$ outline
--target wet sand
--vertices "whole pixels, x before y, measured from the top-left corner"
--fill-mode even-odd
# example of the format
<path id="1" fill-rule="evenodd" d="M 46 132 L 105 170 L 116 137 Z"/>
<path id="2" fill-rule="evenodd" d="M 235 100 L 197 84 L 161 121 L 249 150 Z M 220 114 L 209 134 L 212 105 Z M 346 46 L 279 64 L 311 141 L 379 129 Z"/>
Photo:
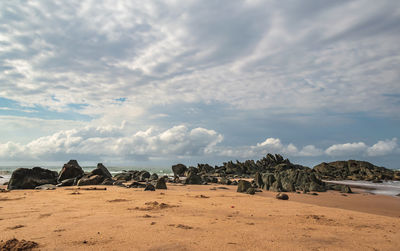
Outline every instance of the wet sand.
<path id="1" fill-rule="evenodd" d="M 397 250 L 400 245 L 400 198 L 363 193 L 344 195 L 331 191 L 316 196 L 303 194 L 288 193 L 290 197 L 289 201 L 282 201 L 274 198 L 276 193 L 263 191 L 254 195 L 236 193 L 236 186 L 223 186 L 229 189 L 210 190 L 214 185 L 199 186 L 195 185 L 185 186 L 168 184 L 168 190 L 158 190 L 154 192 L 108 186 L 106 191 L 69 190 L 61 187 L 54 191 L 19 190 L 0 194 L 0 240 L 5 241 L 12 238 L 23 239 L 38 242 L 40 250 L 228 250 Z"/>

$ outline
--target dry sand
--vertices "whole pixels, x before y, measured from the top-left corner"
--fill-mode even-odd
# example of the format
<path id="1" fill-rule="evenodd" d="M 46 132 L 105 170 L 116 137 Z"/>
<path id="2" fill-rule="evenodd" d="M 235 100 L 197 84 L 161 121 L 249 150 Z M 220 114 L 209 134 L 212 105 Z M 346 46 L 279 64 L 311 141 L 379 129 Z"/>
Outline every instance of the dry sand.
<path id="1" fill-rule="evenodd" d="M 154 192 L 108 186 L 106 191 L 69 190 L 62 188 L 52 191 L 20 190 L 0 194 L 0 240 L 4 241 L 14 238 L 38 242 L 40 250 L 400 250 L 400 198 L 359 193 L 346 196 L 336 192 L 321 193 L 317 196 L 289 193 L 289 202 L 275 199 L 275 193 L 265 191 L 252 195 L 236 193 L 236 186 L 226 186 L 228 190 L 219 189 L 209 190 L 215 185 L 195 186 L 168 185 L 169 190 L 158 190 Z"/>

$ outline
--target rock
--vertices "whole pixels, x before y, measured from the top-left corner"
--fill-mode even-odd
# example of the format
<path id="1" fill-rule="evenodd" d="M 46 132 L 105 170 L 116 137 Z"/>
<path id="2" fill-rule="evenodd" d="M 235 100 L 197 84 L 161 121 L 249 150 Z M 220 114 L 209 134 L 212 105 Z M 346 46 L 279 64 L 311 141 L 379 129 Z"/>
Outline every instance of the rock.
<path id="1" fill-rule="evenodd" d="M 101 176 L 105 179 L 107 178 L 111 179 L 112 177 L 112 176 L 108 170 L 102 163 L 98 163 L 97 166 L 97 168 L 91 171 L 91 175 L 97 175 Z"/>
<path id="2" fill-rule="evenodd" d="M 110 179 L 111 178 L 107 178 L 100 184 L 103 185 L 113 185 L 114 184 L 114 180 Z"/>
<path id="3" fill-rule="evenodd" d="M 155 187 L 157 189 L 167 189 L 167 186 L 164 178 L 162 177 L 158 179 Z"/>
<path id="4" fill-rule="evenodd" d="M 256 191 L 256 189 L 252 187 L 248 189 L 247 189 L 246 193 L 252 195 L 254 195 Z"/>
<path id="5" fill-rule="evenodd" d="M 337 161 L 326 163 L 324 162 L 320 164 L 315 166 L 313 170 L 323 179 L 328 180 L 365 180 L 369 181 L 378 180 L 396 180 L 398 176 L 399 172 L 389 169 L 383 167 L 379 167 L 365 161 L 351 160 L 346 161 Z"/>
<path id="6" fill-rule="evenodd" d="M 159 177 L 158 176 L 156 173 L 154 173 L 150 176 L 150 180 L 158 180 Z"/>
<path id="7" fill-rule="evenodd" d="M 172 170 L 173 172 L 175 177 L 180 177 L 184 176 L 184 174 L 187 169 L 188 168 L 184 165 L 182 164 L 176 164 L 178 165 L 174 165 L 172 166 Z"/>
<path id="8" fill-rule="evenodd" d="M 237 192 L 244 193 L 246 193 L 249 188 L 251 188 L 251 183 L 249 181 L 243 180 L 239 180 L 237 187 Z"/>
<path id="9" fill-rule="evenodd" d="M 65 180 L 73 178 L 80 178 L 84 175 L 84 171 L 83 170 L 80 166 L 76 160 L 70 160 L 68 163 L 64 164 L 64 165 L 60 172 L 58 177 L 57 182 L 60 183 Z"/>
<path id="10" fill-rule="evenodd" d="M 7 186 L 9 182 L 4 182 L 3 185 Z"/>
<path id="11" fill-rule="evenodd" d="M 1 176 L 0 176 L 0 178 L 5 178 Z"/>
<path id="12" fill-rule="evenodd" d="M 232 181 L 231 180 L 224 177 L 222 177 L 219 182 L 220 184 L 225 185 L 231 185 L 232 183 Z"/>
<path id="13" fill-rule="evenodd" d="M 287 194 L 283 193 L 278 193 L 276 196 L 277 199 L 282 200 L 288 200 L 289 198 L 289 196 Z"/>
<path id="14" fill-rule="evenodd" d="M 123 172 L 125 173 L 120 173 L 114 176 L 114 179 L 117 180 L 130 181 L 132 178 L 132 173 L 128 172 Z"/>
<path id="15" fill-rule="evenodd" d="M 121 186 L 125 187 L 124 183 L 127 181 L 123 180 L 116 180 L 118 181 L 114 181 L 112 185 L 117 186 Z"/>
<path id="16" fill-rule="evenodd" d="M 25 168 L 19 168 L 15 170 L 12 174 L 7 187 L 8 190 L 17 189 L 33 189 L 38 186 L 46 184 L 56 184 L 57 182 L 58 173 L 56 172 L 41 168 L 42 167 L 35 167 L 31 169 Z"/>
<path id="17" fill-rule="evenodd" d="M 351 186 L 346 185 L 342 185 L 341 187 L 341 191 L 339 192 L 344 193 L 352 193 L 352 191 L 350 187 Z"/>
<path id="18" fill-rule="evenodd" d="M 55 190 L 56 188 L 56 186 L 52 184 L 45 184 L 43 185 L 42 185 L 35 187 L 35 189 L 40 190 Z"/>
<path id="19" fill-rule="evenodd" d="M 262 188 L 264 187 L 264 182 L 263 182 L 261 174 L 259 172 L 256 172 L 255 176 L 254 174 L 254 181 L 257 187 Z"/>
<path id="20" fill-rule="evenodd" d="M 72 178 L 63 180 L 62 182 L 57 184 L 58 187 L 68 186 L 72 186 L 76 185 L 78 181 L 78 177 L 74 178 Z"/>
<path id="21" fill-rule="evenodd" d="M 77 184 L 78 186 L 95 185 L 100 185 L 103 181 L 104 179 L 105 178 L 99 175 L 93 175 L 89 177 L 87 176 L 85 176 L 79 180 Z"/>
<path id="22" fill-rule="evenodd" d="M 155 186 L 149 183 L 148 183 L 145 188 L 144 191 L 155 191 L 156 190 Z"/>
<path id="23" fill-rule="evenodd" d="M 203 182 L 200 176 L 194 173 L 190 173 L 188 177 L 186 178 L 185 183 L 186 184 L 194 184 L 201 185 Z"/>
<path id="24" fill-rule="evenodd" d="M 148 185 L 140 182 L 134 181 L 132 182 L 127 184 L 126 187 L 131 188 L 144 188 Z"/>
<path id="25" fill-rule="evenodd" d="M 37 243 L 33 241 L 28 241 L 24 240 L 18 241 L 20 240 L 14 238 L 9 240 L 8 240 L 5 242 L 1 241 L 0 246 L 0 250 L 9 251 L 14 251 L 31 250 L 35 249 L 39 246 L 38 243 Z"/>
<path id="26" fill-rule="evenodd" d="M 143 172 L 142 170 L 139 174 L 139 181 L 145 181 L 151 177 L 149 176 L 151 176 L 149 172 L 143 170 Z"/>

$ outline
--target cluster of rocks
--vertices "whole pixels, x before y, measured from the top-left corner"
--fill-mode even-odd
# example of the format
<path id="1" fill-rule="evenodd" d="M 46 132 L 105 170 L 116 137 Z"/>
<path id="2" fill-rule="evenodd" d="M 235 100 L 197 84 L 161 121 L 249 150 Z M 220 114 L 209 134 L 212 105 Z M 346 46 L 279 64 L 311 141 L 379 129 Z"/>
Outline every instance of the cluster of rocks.
<path id="1" fill-rule="evenodd" d="M 146 188 L 144 190 L 167 189 L 165 177 L 158 177 L 156 173 L 151 174 L 146 171 L 131 171 L 118 174 L 114 177 L 102 163 L 99 163 L 95 169 L 87 173 L 86 174 L 76 160 L 71 160 L 64 165 L 59 173 L 39 167 L 35 167 L 31 169 L 25 168 L 16 169 L 13 173 L 7 185 L 8 185 L 7 190 L 20 189 L 35 189 L 52 185 L 57 185 L 58 187 L 67 186 L 108 185 L 115 185 L 136 188 Z"/>
<path id="2" fill-rule="evenodd" d="M 117 174 L 113 177 L 104 165 L 99 163 L 96 168 L 89 173 L 85 173 L 76 160 L 71 160 L 63 166 L 59 173 L 38 167 L 30 169 L 20 168 L 14 171 L 8 185 L 8 189 L 32 189 L 47 184 L 62 186 L 109 185 L 116 185 L 131 188 L 143 188 L 150 191 L 157 189 L 167 189 L 167 182 L 174 183 L 202 185 L 212 183 L 227 185 L 238 185 L 237 192 L 252 194 L 259 191 L 264 190 L 279 192 L 323 192 L 327 190 L 335 190 L 348 193 L 352 191 L 347 185 L 327 184 L 322 180 L 367 180 L 377 182 L 388 179 L 395 179 L 400 180 L 400 172 L 375 166 L 368 162 L 351 160 L 347 161 L 339 161 L 328 163 L 322 163 L 312 168 L 292 163 L 278 154 L 268 154 L 259 161 L 249 160 L 242 162 L 226 162 L 221 166 L 213 167 L 207 164 L 199 164 L 195 167 L 178 164 L 172 166 L 173 177 L 164 176 L 159 178 L 156 173 L 151 174 L 147 171 L 127 171 Z"/>
<path id="3" fill-rule="evenodd" d="M 338 161 L 326 163 L 324 162 L 316 166 L 312 169 L 323 179 L 328 180 L 362 180 L 376 182 L 382 182 L 382 180 L 400 180 L 400 171 L 391 170 L 383 167 L 379 167 L 365 161 L 350 160 L 346 161 Z"/>

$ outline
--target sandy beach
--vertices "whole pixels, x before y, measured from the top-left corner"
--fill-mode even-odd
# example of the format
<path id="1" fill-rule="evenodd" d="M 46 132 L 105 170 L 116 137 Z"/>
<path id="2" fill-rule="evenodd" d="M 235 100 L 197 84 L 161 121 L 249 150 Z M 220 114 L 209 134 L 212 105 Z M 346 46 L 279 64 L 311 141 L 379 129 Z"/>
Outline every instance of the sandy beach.
<path id="1" fill-rule="evenodd" d="M 345 195 L 332 191 L 315 195 L 288 193 L 291 199 L 284 201 L 275 199 L 276 193 L 265 191 L 252 195 L 237 193 L 236 186 L 204 185 L 192 185 L 188 186 L 169 184 L 168 190 L 146 191 L 142 189 L 130 189 L 112 186 L 103 191 L 73 190 L 73 188 L 59 188 L 55 190 L 16 190 L 0 194 L 0 239 L 3 243 L 12 238 L 23 239 L 37 242 L 40 250 L 397 250 L 400 245 L 400 199 L 395 197 L 368 194 L 363 192 Z"/>

